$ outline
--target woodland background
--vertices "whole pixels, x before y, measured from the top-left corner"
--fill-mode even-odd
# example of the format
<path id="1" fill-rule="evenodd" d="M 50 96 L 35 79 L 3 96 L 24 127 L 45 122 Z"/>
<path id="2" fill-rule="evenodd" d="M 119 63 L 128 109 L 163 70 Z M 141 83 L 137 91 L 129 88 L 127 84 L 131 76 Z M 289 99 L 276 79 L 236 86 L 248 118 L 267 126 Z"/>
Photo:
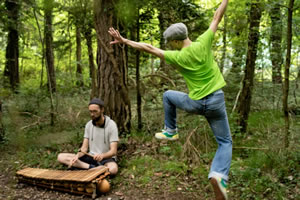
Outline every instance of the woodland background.
<path id="1" fill-rule="evenodd" d="M 87 198 L 40 189 L 16 183 L 15 172 L 25 167 L 67 169 L 57 163 L 56 157 L 59 152 L 75 152 L 81 145 L 85 123 L 90 119 L 87 107 L 89 100 L 94 97 L 101 97 L 107 106 L 106 114 L 116 121 L 120 130 L 119 159 L 120 171 L 118 176 L 111 180 L 112 192 L 98 199 L 114 198 L 119 199 L 213 199 L 213 194 L 207 179 L 210 164 L 216 148 L 216 143 L 205 118 L 179 111 L 178 119 L 180 132 L 180 140 L 175 142 L 158 142 L 153 137 L 155 132 L 160 130 L 163 126 L 164 117 L 162 105 L 162 93 L 169 89 L 188 92 L 183 79 L 174 69 L 155 57 L 122 45 L 109 46 L 111 39 L 107 31 L 110 26 L 119 29 L 122 35 L 136 41 L 141 41 L 165 49 L 162 33 L 171 23 L 184 22 L 188 27 L 192 41 L 207 29 L 220 2 L 216 0 L 122 0 L 0 0 L 0 170 L 0 199 L 83 199 Z M 299 199 L 300 155 L 300 93 L 299 89 L 300 75 L 300 25 L 300 0 L 231 0 L 224 17 L 215 36 L 214 47 L 215 58 L 227 82 L 224 92 L 234 145 L 229 185 L 229 199 Z"/>

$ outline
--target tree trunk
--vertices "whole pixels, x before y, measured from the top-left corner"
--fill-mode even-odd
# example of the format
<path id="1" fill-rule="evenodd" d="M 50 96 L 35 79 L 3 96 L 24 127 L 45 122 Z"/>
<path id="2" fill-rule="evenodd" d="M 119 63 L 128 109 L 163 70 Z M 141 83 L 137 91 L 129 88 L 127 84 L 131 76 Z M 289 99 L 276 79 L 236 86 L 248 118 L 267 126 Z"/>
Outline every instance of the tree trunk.
<path id="1" fill-rule="evenodd" d="M 41 44 L 42 48 L 42 52 L 41 67 L 41 72 L 40 87 L 41 89 L 43 86 L 43 81 L 44 71 L 45 57 L 44 42 L 42 35 L 41 27 L 40 26 L 36 12 L 36 8 L 34 6 L 33 11 L 33 12 L 35 19 L 38 29 L 39 37 Z"/>
<path id="2" fill-rule="evenodd" d="M 258 2 L 253 0 L 251 4 L 250 14 L 249 21 L 250 26 L 249 28 L 248 45 L 248 49 L 246 63 L 245 73 L 243 81 L 243 85 L 242 89 L 241 94 L 239 98 L 238 112 L 240 116 L 238 123 L 241 128 L 241 132 L 246 133 L 247 129 L 248 122 L 247 122 L 250 110 L 250 109 L 252 94 L 254 75 L 255 67 L 255 63 L 257 55 L 257 47 L 259 39 L 259 27 L 262 10 L 261 7 L 261 3 Z"/>
<path id="3" fill-rule="evenodd" d="M 118 28 L 120 32 L 122 32 L 122 28 L 118 22 L 114 9 L 115 1 L 99 0 L 94 0 L 95 24 L 97 34 L 98 48 L 97 53 L 98 75 L 98 89 L 100 98 L 103 99 L 106 106 L 106 112 L 117 124 L 121 133 L 130 131 L 130 120 L 131 116 L 130 105 L 130 101 L 128 96 L 127 81 L 127 62 L 126 48 L 118 45 L 110 45 L 111 38 L 108 33 L 109 26 Z"/>
<path id="4" fill-rule="evenodd" d="M 170 23 L 169 20 L 166 20 L 166 15 L 165 17 L 166 13 L 164 12 L 159 12 L 159 16 L 158 17 L 159 21 L 160 35 L 160 48 L 162 49 L 166 49 L 165 38 L 164 40 L 163 33 L 165 29 L 166 31 L 166 27 L 167 28 L 169 24 L 167 23 Z M 160 69 L 164 72 L 167 74 L 169 74 L 165 72 L 169 71 L 166 69 L 166 64 L 164 59 L 161 59 L 160 62 Z"/>
<path id="5" fill-rule="evenodd" d="M 90 97 L 91 99 L 98 96 L 98 94 L 96 82 L 96 71 L 94 61 L 94 57 L 92 43 L 92 30 L 91 25 L 87 25 L 90 26 L 85 30 L 84 34 L 86 41 L 86 42 L 88 49 L 89 64 L 91 83 L 91 93 Z"/>
<path id="6" fill-rule="evenodd" d="M 222 52 L 222 56 L 220 64 L 220 70 L 222 74 L 224 69 L 226 57 L 227 41 L 227 16 L 228 15 L 224 14 L 224 21 L 223 36 L 223 43 Z"/>
<path id="7" fill-rule="evenodd" d="M 283 61 L 282 56 L 281 48 L 282 36 L 282 22 L 281 18 L 282 18 L 280 6 L 278 3 L 272 3 L 270 0 L 270 5 L 272 5 L 271 12 L 270 10 L 271 26 L 271 32 L 270 41 L 271 45 L 270 50 L 270 55 L 272 63 L 272 82 L 275 84 L 281 84 L 282 82 L 281 66 Z"/>
<path id="8" fill-rule="evenodd" d="M 9 82 L 12 89 L 15 93 L 17 89 L 19 84 L 19 60 L 18 62 L 19 56 L 19 44 L 18 21 L 19 17 L 20 1 L 18 0 L 6 0 L 5 3 L 8 13 L 8 35 L 6 51 L 6 59 L 4 75 L 8 77 L 9 77 Z"/>
<path id="9" fill-rule="evenodd" d="M 288 103 L 289 83 L 289 75 L 291 60 L 292 37 L 292 23 L 294 0 L 290 0 L 289 5 L 288 11 L 287 30 L 287 46 L 286 63 L 284 75 L 283 95 L 283 109 L 285 121 L 285 131 L 284 144 L 285 148 L 288 148 L 289 146 L 289 137 L 290 133 L 289 126 L 289 112 Z"/>
<path id="10" fill-rule="evenodd" d="M 56 92 L 56 82 L 54 64 L 53 46 L 52 25 L 52 17 L 53 5 L 54 1 L 52 0 L 44 0 L 44 8 L 45 12 L 44 17 L 45 18 L 44 31 L 45 52 L 46 63 L 48 82 L 48 87 L 50 95 L 50 123 L 53 127 L 55 118 L 54 111 L 54 104 L 53 93 Z"/>
<path id="11" fill-rule="evenodd" d="M 136 50 L 136 73 L 137 97 L 137 106 L 138 124 L 138 129 L 141 130 L 142 128 L 142 111 L 141 106 L 142 102 L 140 90 L 140 51 Z M 140 16 L 139 12 L 139 8 L 136 9 L 138 9 L 137 14 L 137 20 L 136 24 L 137 28 L 137 37 L 136 39 L 138 43 L 140 40 L 140 24 L 139 20 Z"/>
<path id="12" fill-rule="evenodd" d="M 76 79 L 77 77 L 76 84 L 78 86 L 83 86 L 83 77 L 82 72 L 81 55 L 81 30 L 79 26 L 77 24 L 76 27 L 76 60 L 77 64 L 76 73 Z"/>
<path id="13" fill-rule="evenodd" d="M 3 125 L 2 120 L 2 103 L 0 99 L 0 141 L 1 143 L 4 139 L 5 134 Z"/>
<path id="14" fill-rule="evenodd" d="M 49 91 L 54 92 L 56 91 L 56 84 L 55 71 L 54 64 L 53 45 L 52 26 L 52 18 L 53 4 L 53 0 L 44 0 L 45 18 L 44 34 L 45 46 L 45 54 L 47 71 L 48 79 L 48 83 Z"/>

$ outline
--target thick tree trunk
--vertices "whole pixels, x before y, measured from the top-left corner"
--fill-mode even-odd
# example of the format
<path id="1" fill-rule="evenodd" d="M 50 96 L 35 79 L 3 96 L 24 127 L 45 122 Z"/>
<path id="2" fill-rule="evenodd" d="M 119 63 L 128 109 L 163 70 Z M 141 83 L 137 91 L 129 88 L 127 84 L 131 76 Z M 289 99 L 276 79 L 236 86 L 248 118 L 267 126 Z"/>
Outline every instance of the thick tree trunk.
<path id="1" fill-rule="evenodd" d="M 290 133 L 289 126 L 289 111 L 288 104 L 289 84 L 289 75 L 291 60 L 292 37 L 292 22 L 293 12 L 294 0 L 290 0 L 288 10 L 288 16 L 287 25 L 288 23 L 287 30 L 287 46 L 286 63 L 284 75 L 283 95 L 283 109 L 285 121 L 285 131 L 284 144 L 285 148 L 288 148 L 289 146 L 289 137 Z"/>
<path id="2" fill-rule="evenodd" d="M 78 86 L 83 86 L 83 77 L 82 72 L 81 55 L 81 30 L 79 26 L 77 24 L 76 27 L 76 60 L 77 64 L 76 73 L 76 79 L 77 77 L 76 84 Z"/>
<path id="3" fill-rule="evenodd" d="M 92 42 L 92 30 L 90 24 L 89 26 L 86 30 L 84 34 L 85 37 L 88 50 L 89 63 L 89 67 L 90 71 L 89 72 L 91 80 L 91 93 L 90 97 L 91 99 L 98 96 L 98 94 L 96 82 L 97 82 L 96 77 L 96 71 L 94 62 L 94 58 Z"/>
<path id="4" fill-rule="evenodd" d="M 270 2 L 272 6 L 270 13 L 271 22 L 271 32 L 270 41 L 271 45 L 270 50 L 270 55 L 272 63 L 272 82 L 275 83 L 282 83 L 282 76 L 281 72 L 282 58 L 281 46 L 282 38 L 282 18 L 280 6 L 278 3 L 274 3 Z"/>
<path id="5" fill-rule="evenodd" d="M 259 39 L 259 27 L 262 10 L 261 8 L 261 4 L 258 2 L 253 0 L 251 4 L 250 14 L 249 21 L 250 23 L 248 41 L 248 49 L 246 63 L 245 73 L 243 81 L 243 85 L 242 89 L 241 94 L 239 98 L 238 112 L 240 116 L 238 123 L 241 128 L 241 132 L 246 133 L 247 129 L 248 122 L 247 122 L 250 110 L 250 109 L 252 94 L 254 75 L 255 67 L 255 63 L 257 55 L 257 47 Z"/>
<path id="6" fill-rule="evenodd" d="M 20 1 L 18 0 L 6 0 L 5 3 L 8 13 L 8 35 L 6 51 L 6 59 L 4 75 L 8 77 L 9 77 L 9 79 L 10 85 L 13 91 L 16 91 L 18 87 L 19 83 L 19 60 L 18 62 L 19 56 L 19 45 L 18 20 L 20 5 Z"/>
<path id="7" fill-rule="evenodd" d="M 97 34 L 98 48 L 97 54 L 98 74 L 98 89 L 100 98 L 103 99 L 106 106 L 106 113 L 117 123 L 120 132 L 129 132 L 130 128 L 130 117 L 131 119 L 130 101 L 128 96 L 127 81 L 127 56 L 124 47 L 117 45 L 110 45 L 111 38 L 108 33 L 109 27 L 117 27 L 122 33 L 122 29 L 118 23 L 114 9 L 115 1 L 99 0 L 94 0 L 95 24 Z"/>
<path id="8" fill-rule="evenodd" d="M 45 13 L 44 18 L 45 16 L 44 36 L 45 46 L 45 54 L 47 71 L 48 79 L 48 85 L 49 89 L 51 92 L 55 92 L 56 90 L 56 84 L 55 71 L 54 64 L 53 45 L 52 25 L 52 18 L 53 4 L 53 0 L 44 0 L 44 5 Z"/>

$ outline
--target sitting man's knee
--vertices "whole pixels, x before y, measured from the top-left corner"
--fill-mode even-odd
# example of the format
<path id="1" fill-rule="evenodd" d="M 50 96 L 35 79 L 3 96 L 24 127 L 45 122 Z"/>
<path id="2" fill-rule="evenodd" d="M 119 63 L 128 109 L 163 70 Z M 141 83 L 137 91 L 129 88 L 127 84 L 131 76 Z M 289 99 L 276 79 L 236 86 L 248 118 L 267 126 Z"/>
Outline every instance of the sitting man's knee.
<path id="1" fill-rule="evenodd" d="M 118 171 L 118 167 L 115 163 L 114 165 L 110 165 L 108 166 L 110 174 L 112 175 L 116 175 Z"/>
<path id="2" fill-rule="evenodd" d="M 57 157 L 57 161 L 61 163 L 65 163 L 66 161 L 66 157 L 64 153 L 59 153 Z"/>
<path id="3" fill-rule="evenodd" d="M 63 157 L 62 153 L 59 153 L 57 157 L 57 161 L 60 162 L 62 162 Z"/>

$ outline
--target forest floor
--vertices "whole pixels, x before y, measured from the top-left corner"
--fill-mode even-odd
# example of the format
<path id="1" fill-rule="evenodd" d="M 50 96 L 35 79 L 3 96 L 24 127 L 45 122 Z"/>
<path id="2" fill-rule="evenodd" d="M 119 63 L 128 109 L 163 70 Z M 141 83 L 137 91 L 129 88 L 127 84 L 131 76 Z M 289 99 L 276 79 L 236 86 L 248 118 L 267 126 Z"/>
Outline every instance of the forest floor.
<path id="1" fill-rule="evenodd" d="M 200 199 L 204 199 L 208 200 L 213 199 L 213 193 L 208 181 L 204 184 L 199 185 L 193 176 L 179 173 L 175 178 L 176 180 L 176 186 L 174 189 L 174 184 L 169 181 L 175 177 L 172 174 L 164 174 L 160 172 L 152 174 L 151 181 L 141 182 L 142 177 L 138 177 L 129 171 L 124 170 L 120 167 L 118 176 L 111 179 L 108 179 L 111 185 L 111 190 L 106 194 L 97 197 L 98 200 L 147 200 L 162 199 L 171 200 Z M 3 151 L 0 160 L 0 199 L 5 200 L 74 200 L 91 199 L 90 197 L 82 195 L 76 195 L 42 188 L 22 183 L 19 183 L 15 174 L 19 167 L 15 167 L 20 164 L 17 158 L 13 151 Z M 127 160 L 135 159 L 134 157 L 144 156 L 148 154 L 152 151 L 162 146 L 167 146 L 169 143 L 163 143 L 161 144 L 155 141 L 144 144 L 131 140 L 128 145 L 121 145 L 120 157 Z"/>
<path id="2" fill-rule="evenodd" d="M 111 190 L 106 194 L 96 197 L 99 200 L 209 200 L 214 199 L 213 191 L 207 178 L 212 160 L 217 148 L 217 144 L 208 124 L 204 118 L 178 111 L 178 118 L 180 122 L 180 139 L 176 141 L 161 142 L 154 139 L 153 134 L 161 124 L 163 117 L 161 109 L 151 108 L 145 116 L 145 123 L 142 131 L 137 131 L 134 127 L 129 135 L 121 135 L 118 150 L 118 159 L 119 171 L 117 176 L 108 179 L 111 185 Z M 90 119 L 88 112 L 82 112 L 86 108 L 77 103 L 59 108 L 60 113 L 57 117 L 55 126 L 50 126 L 48 122 L 49 118 L 47 112 L 41 112 L 36 105 L 22 104 L 23 100 L 16 105 L 7 106 L 4 115 L 3 122 L 6 132 L 5 139 L 0 145 L 0 200 L 72 200 L 91 199 L 90 197 L 71 194 L 42 188 L 17 182 L 16 171 L 28 167 L 67 170 L 67 167 L 63 166 L 57 162 L 57 155 L 61 152 L 73 152 L 81 146 L 85 123 Z M 242 134 L 237 131 L 234 115 L 229 115 L 233 140 L 233 153 L 231 165 L 228 197 L 233 200 L 279 200 L 300 199 L 300 154 L 299 150 L 300 132 L 300 116 L 291 116 L 290 144 L 288 149 L 283 147 L 284 130 L 284 120 L 280 111 L 276 110 L 253 111 L 249 118 L 249 130 L 247 134 Z"/>

